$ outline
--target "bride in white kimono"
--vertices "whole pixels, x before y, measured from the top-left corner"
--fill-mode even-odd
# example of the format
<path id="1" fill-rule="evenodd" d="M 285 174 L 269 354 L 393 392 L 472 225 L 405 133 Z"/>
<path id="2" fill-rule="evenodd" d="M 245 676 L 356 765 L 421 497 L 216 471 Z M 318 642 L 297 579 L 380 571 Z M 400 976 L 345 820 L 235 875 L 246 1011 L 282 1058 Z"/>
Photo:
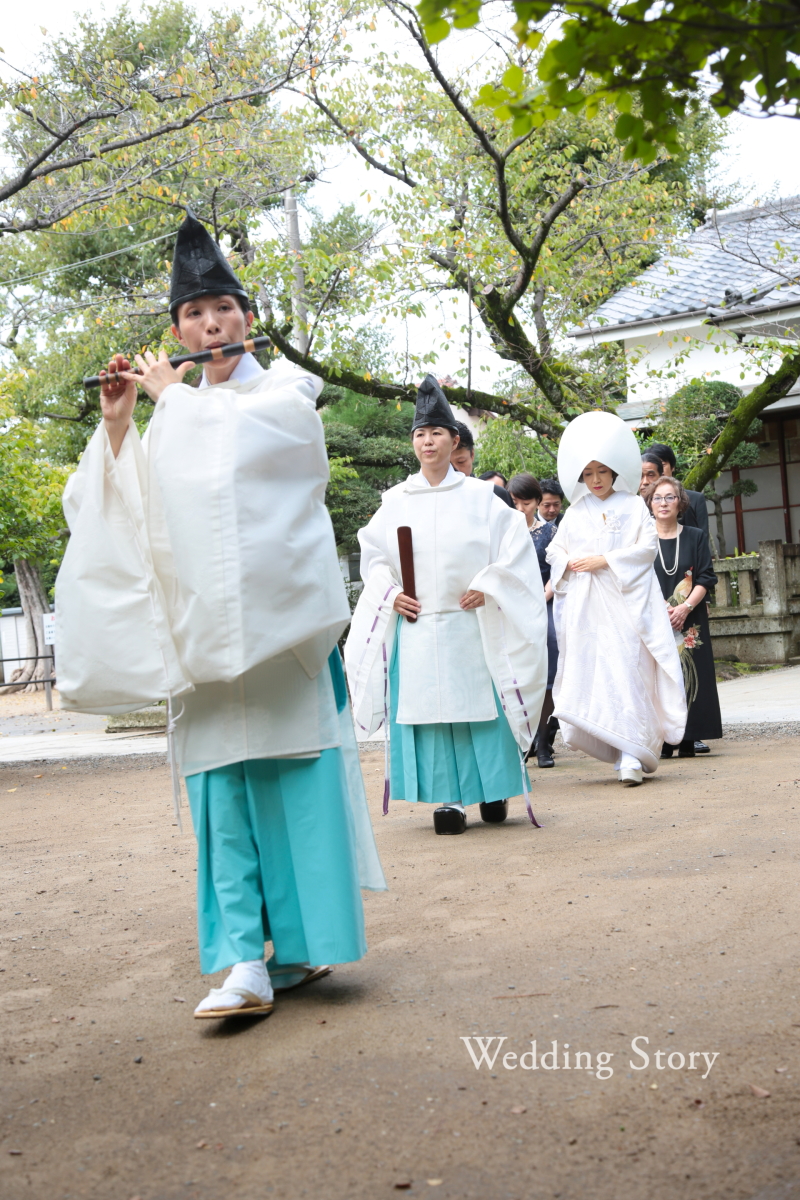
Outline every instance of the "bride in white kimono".
<path id="1" fill-rule="evenodd" d="M 529 787 L 520 754 L 530 747 L 546 683 L 546 615 L 539 569 L 523 516 L 495 497 L 492 485 L 453 470 L 449 458 L 459 439 L 450 405 L 431 375 L 421 385 L 411 440 L 422 471 L 384 493 L 380 509 L 359 534 L 364 588 L 353 617 L 345 658 L 356 722 L 369 734 L 387 724 L 391 751 L 384 801 L 393 798 L 435 804 L 434 827 L 437 833 L 462 833 L 466 827 L 465 805 L 479 804 L 482 820 L 501 823 L 508 813 L 508 798 Z M 398 544 L 398 527 L 411 528 L 417 600 L 404 593 Z"/>
<path id="2" fill-rule="evenodd" d="M 616 415 L 593 411 L 570 422 L 561 439 L 558 455 L 558 476 L 571 505 L 547 551 L 555 597 L 554 614 L 560 659 L 552 695 L 565 744 L 614 765 L 624 786 L 635 786 L 657 769 L 662 743 L 677 744 L 683 736 L 687 714 L 682 672 L 674 637 L 653 566 L 657 550 L 656 527 L 638 491 L 641 472 L 640 450 L 633 433 Z"/>

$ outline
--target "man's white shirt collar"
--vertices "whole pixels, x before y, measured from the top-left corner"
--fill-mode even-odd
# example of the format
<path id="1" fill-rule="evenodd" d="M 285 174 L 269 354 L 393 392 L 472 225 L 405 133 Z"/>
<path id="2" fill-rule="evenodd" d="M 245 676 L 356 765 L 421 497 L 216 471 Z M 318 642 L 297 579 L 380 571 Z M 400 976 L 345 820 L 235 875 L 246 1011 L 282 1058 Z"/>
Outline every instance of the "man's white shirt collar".
<path id="1" fill-rule="evenodd" d="M 246 383 L 265 372 L 251 353 L 245 353 L 240 359 L 227 382 L 232 383 Z M 203 390 L 209 386 L 204 369 L 198 388 Z"/>

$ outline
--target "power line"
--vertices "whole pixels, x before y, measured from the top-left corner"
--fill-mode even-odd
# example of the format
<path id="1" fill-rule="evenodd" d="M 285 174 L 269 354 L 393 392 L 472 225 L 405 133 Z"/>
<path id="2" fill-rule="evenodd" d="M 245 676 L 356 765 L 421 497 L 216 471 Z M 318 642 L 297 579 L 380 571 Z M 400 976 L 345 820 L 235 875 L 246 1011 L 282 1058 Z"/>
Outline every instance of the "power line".
<path id="1" fill-rule="evenodd" d="M 84 260 L 15 279 L 0 281 L 0 287 L 6 287 L 57 274 L 127 253 L 133 250 L 159 242 L 175 236 L 175 231 L 169 233 Z"/>

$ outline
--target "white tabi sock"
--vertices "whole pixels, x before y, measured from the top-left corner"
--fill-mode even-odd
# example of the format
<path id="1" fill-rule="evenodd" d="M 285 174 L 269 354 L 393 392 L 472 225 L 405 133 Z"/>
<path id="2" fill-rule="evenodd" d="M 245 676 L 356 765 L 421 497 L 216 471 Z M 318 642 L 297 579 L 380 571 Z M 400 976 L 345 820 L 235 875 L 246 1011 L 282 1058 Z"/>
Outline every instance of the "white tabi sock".
<path id="1" fill-rule="evenodd" d="M 632 755 L 626 752 L 622 752 L 615 765 L 615 770 L 633 770 L 642 771 L 642 766 L 639 760 Z"/>
<path id="2" fill-rule="evenodd" d="M 241 962 L 234 965 L 221 988 L 212 988 L 209 994 L 197 1007 L 195 1011 L 199 1012 L 207 1010 L 232 1009 L 243 1007 L 249 997 L 256 997 L 265 1004 L 271 1003 L 274 997 L 272 985 L 264 961 L 260 959 Z"/>

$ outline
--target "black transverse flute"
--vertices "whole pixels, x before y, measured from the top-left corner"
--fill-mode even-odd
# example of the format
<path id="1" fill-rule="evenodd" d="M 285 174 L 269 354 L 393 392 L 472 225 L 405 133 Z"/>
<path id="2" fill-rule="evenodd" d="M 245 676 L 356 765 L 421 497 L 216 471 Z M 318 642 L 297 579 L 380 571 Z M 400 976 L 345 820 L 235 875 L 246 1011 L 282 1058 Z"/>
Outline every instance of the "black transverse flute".
<path id="1" fill-rule="evenodd" d="M 169 358 L 170 364 L 175 367 L 187 362 L 199 364 L 211 361 L 218 361 L 225 358 L 237 356 L 268 348 L 272 345 L 270 338 L 265 336 L 260 336 L 243 341 L 201 351 L 195 354 L 183 354 Z M 106 375 L 105 380 L 98 376 L 84 378 L 83 384 L 86 389 L 102 387 L 103 382 L 119 382 L 119 376 L 115 370 Z M 133 368 L 134 373 L 141 374 L 138 368 Z"/>

